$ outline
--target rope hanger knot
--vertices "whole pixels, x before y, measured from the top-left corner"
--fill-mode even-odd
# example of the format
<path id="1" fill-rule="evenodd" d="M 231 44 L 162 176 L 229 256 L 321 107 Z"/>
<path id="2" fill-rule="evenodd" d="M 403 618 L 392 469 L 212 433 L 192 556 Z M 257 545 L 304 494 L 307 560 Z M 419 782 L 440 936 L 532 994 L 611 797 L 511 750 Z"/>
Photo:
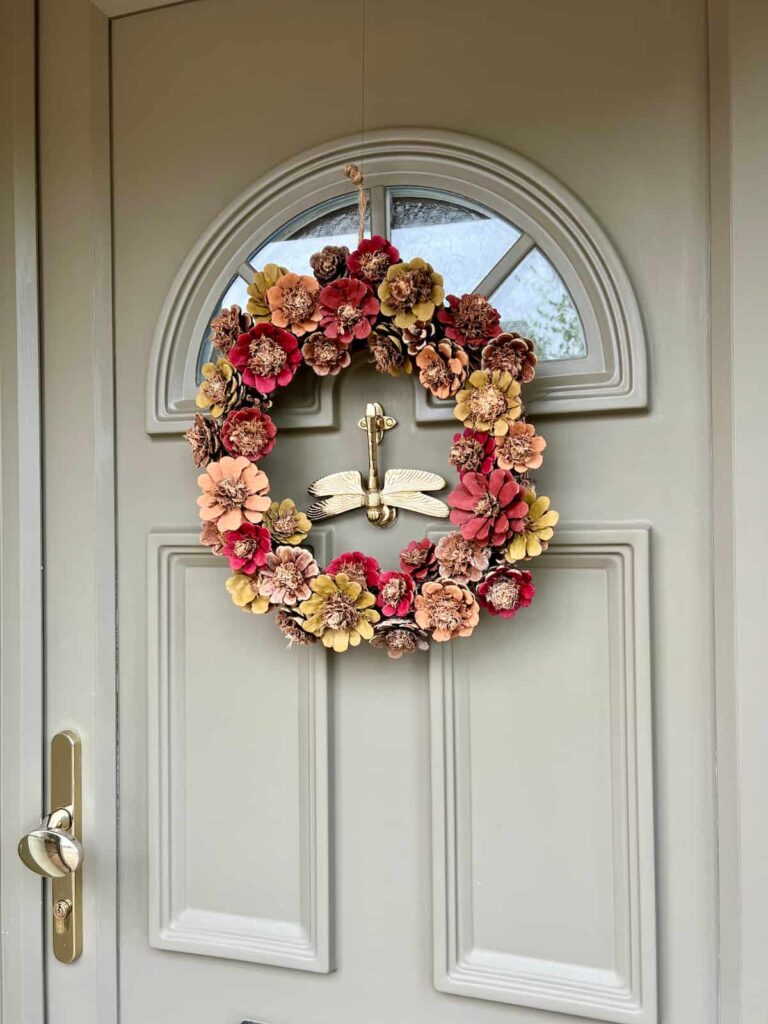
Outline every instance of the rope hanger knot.
<path id="1" fill-rule="evenodd" d="M 367 197 L 364 186 L 364 178 L 362 173 L 357 165 L 350 163 L 344 166 L 344 174 L 358 190 L 358 243 L 362 242 L 365 234 L 365 227 L 367 203 Z"/>

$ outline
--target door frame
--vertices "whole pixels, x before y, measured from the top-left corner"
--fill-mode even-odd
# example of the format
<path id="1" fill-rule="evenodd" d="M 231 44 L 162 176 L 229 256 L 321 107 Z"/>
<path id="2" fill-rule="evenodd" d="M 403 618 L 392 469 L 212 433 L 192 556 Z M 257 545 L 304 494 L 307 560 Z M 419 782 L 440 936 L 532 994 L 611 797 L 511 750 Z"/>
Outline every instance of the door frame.
<path id="1" fill-rule="evenodd" d="M 177 0 L 55 0 L 56 35 L 69 70 L 54 101 L 41 91 L 37 65 L 49 59 L 36 33 L 38 10 L 47 0 L 0 0 L 0 16 L 9 29 L 0 34 L 5 95 L 12 97 L 0 120 L 0 154 L 11 154 L 2 167 L 9 177 L 10 215 L 0 218 L 0 244 L 16 266 L 11 289 L 0 293 L 5 331 L 0 349 L 2 500 L 0 507 L 0 578 L 3 606 L 0 717 L 3 738 L 0 765 L 0 915 L 2 919 L 0 1020 L 13 1024 L 38 1024 L 45 1019 L 44 996 L 75 979 L 93 995 L 85 1024 L 117 1022 L 117 919 L 115 563 L 110 154 L 110 20 Z M 712 458 L 716 751 L 719 911 L 720 997 L 717 1018 L 723 1024 L 756 1024 L 768 1000 L 763 965 L 768 957 L 768 882 L 759 872 L 768 850 L 761 782 L 768 770 L 762 724 L 768 719 L 768 693 L 760 674 L 762 623 L 768 615 L 763 567 L 768 563 L 768 542 L 758 538 L 758 511 L 768 494 L 768 480 L 761 440 L 765 401 L 753 381 L 768 379 L 768 353 L 763 340 L 768 301 L 761 279 L 761 263 L 768 205 L 768 154 L 755 127 L 768 87 L 768 70 L 749 60 L 768 39 L 768 12 L 745 0 L 709 0 L 711 265 L 709 358 L 712 387 Z M 93 546 L 76 569 L 86 597 L 76 610 L 94 638 L 81 689 L 66 711 L 86 734 L 87 848 L 99 853 L 87 867 L 86 941 L 96 942 L 97 956 L 85 955 L 76 968 L 52 968 L 45 953 L 46 907 L 39 881 L 22 873 L 13 851 L 18 838 L 44 809 L 44 753 L 52 732 L 66 724 L 52 695 L 44 702 L 41 473 L 40 328 L 66 292 L 85 312 L 80 333 L 66 340 L 69 357 L 93 365 L 93 385 L 46 413 L 45 437 L 75 416 L 92 443 L 80 456 L 84 467 L 82 499 L 96 528 Z M 69 259 L 51 263 L 55 233 L 67 227 L 67 209 L 88 211 L 67 247 Z M 37 141 L 57 146 L 55 196 L 37 159 Z M 71 1017 L 59 1008 L 49 1024 L 66 1024 Z"/>

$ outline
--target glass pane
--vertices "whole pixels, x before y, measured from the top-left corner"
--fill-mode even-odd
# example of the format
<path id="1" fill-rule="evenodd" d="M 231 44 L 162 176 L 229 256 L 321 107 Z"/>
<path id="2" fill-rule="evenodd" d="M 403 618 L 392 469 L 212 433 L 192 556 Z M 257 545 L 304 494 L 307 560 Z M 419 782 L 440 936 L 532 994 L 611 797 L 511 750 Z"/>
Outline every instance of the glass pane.
<path id="1" fill-rule="evenodd" d="M 582 358 L 587 354 L 586 340 L 580 318 L 569 292 L 555 268 L 538 249 L 534 249 L 516 268 L 490 298 L 499 310 L 504 330 L 512 330 L 528 337 L 535 342 L 538 356 L 542 360 L 556 360 Z"/>
<path id="2" fill-rule="evenodd" d="M 436 191 L 415 193 L 411 190 L 394 190 L 390 193 L 391 211 L 391 240 L 405 260 L 420 256 L 427 260 L 444 277 L 446 293 L 460 295 L 472 291 L 521 235 L 519 230 L 487 209 L 464 201 L 448 193 Z"/>
<path id="3" fill-rule="evenodd" d="M 209 341 L 210 323 L 219 313 L 222 308 L 227 308 L 234 304 L 239 305 L 245 311 L 248 299 L 247 288 L 247 283 L 237 275 L 230 282 L 220 300 L 211 312 L 208 326 L 205 333 L 198 357 L 196 371 L 196 381 L 198 385 L 202 380 L 201 367 L 212 359 L 213 348 Z"/>
<path id="4" fill-rule="evenodd" d="M 357 246 L 358 236 L 358 210 L 356 198 L 346 196 L 338 200 L 333 200 L 315 207 L 286 224 L 249 257 L 249 262 L 258 268 L 269 262 L 277 263 L 298 274 L 312 274 L 309 258 L 326 245 L 346 246 L 351 250 Z M 370 223 L 366 228 L 370 233 Z"/>

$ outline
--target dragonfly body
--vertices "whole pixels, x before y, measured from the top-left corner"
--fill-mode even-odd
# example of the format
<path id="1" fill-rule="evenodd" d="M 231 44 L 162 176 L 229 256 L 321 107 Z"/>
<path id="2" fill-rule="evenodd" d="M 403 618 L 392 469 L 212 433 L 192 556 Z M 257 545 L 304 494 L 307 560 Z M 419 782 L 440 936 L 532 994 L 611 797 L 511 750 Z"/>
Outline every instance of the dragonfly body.
<path id="1" fill-rule="evenodd" d="M 437 517 L 447 517 L 449 510 L 443 502 L 422 492 L 442 489 L 445 485 L 444 479 L 436 474 L 423 470 L 407 469 L 388 470 L 385 474 L 383 488 L 380 482 L 378 463 L 378 447 L 386 431 L 396 425 L 396 420 L 385 415 L 380 403 L 367 403 L 365 416 L 358 423 L 367 432 L 369 465 L 367 486 L 363 484 L 362 474 L 352 469 L 324 477 L 309 486 L 309 493 L 320 498 L 307 509 L 307 516 L 313 520 L 328 518 L 356 508 L 364 508 L 369 522 L 379 527 L 389 526 L 396 520 L 398 507 Z"/>

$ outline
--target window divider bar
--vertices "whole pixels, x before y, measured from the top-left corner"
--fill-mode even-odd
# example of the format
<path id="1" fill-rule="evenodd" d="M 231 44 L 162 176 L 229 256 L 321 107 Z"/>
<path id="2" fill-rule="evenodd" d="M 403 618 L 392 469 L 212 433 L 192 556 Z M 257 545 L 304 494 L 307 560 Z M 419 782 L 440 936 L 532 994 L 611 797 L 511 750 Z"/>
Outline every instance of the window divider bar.
<path id="1" fill-rule="evenodd" d="M 474 289 L 476 293 L 491 296 L 523 260 L 535 247 L 535 240 L 526 234 L 522 234 Z"/>
<path id="2" fill-rule="evenodd" d="M 255 273 L 255 269 L 251 264 L 244 260 L 237 269 L 237 274 L 249 285 L 253 282 L 253 278 Z"/>
<path id="3" fill-rule="evenodd" d="M 381 186 L 374 186 L 370 188 L 370 212 L 371 234 L 378 234 L 384 237 L 388 237 L 387 195 L 385 187 Z"/>

